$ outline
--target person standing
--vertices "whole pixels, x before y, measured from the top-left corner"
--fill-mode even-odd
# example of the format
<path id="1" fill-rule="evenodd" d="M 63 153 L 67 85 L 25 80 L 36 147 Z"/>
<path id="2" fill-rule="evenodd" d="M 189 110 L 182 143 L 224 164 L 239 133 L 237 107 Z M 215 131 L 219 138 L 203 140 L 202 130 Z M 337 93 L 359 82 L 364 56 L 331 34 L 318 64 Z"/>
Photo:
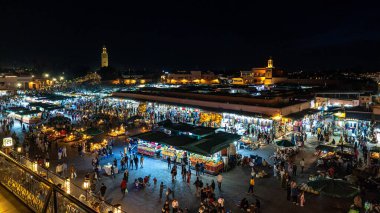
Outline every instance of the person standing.
<path id="1" fill-rule="evenodd" d="M 140 164 L 141 168 L 143 168 L 144 158 L 143 154 L 142 156 L 141 154 L 140 160 Z"/>
<path id="2" fill-rule="evenodd" d="M 221 190 L 221 188 L 223 177 L 221 174 L 218 174 L 217 178 L 218 188 L 220 192 Z"/>
<path id="3" fill-rule="evenodd" d="M 121 188 L 122 198 L 126 197 L 125 196 L 125 195 L 127 188 L 127 182 L 125 178 L 124 177 L 121 183 Z"/>
<path id="4" fill-rule="evenodd" d="M 130 168 L 128 167 L 129 163 L 129 160 L 128 155 L 125 155 L 124 159 L 126 166 L 125 164 L 125 168 Z"/>
<path id="5" fill-rule="evenodd" d="M 105 195 L 107 188 L 104 184 L 105 183 L 102 183 L 100 189 L 100 197 L 103 202 L 105 199 Z"/>
<path id="6" fill-rule="evenodd" d="M 301 173 L 305 172 L 304 171 L 305 161 L 304 163 L 304 158 L 302 158 L 301 162 L 300 160 Z"/>
<path id="7" fill-rule="evenodd" d="M 255 181 L 253 177 L 251 177 L 249 184 L 248 195 L 249 193 L 253 194 L 253 190 L 255 183 Z"/>
<path id="8" fill-rule="evenodd" d="M 297 166 L 294 162 L 293 167 L 293 176 L 296 177 L 297 175 Z"/>
<path id="9" fill-rule="evenodd" d="M 138 167 L 138 159 L 137 155 L 135 155 L 134 160 L 135 166 L 137 171 Z"/>

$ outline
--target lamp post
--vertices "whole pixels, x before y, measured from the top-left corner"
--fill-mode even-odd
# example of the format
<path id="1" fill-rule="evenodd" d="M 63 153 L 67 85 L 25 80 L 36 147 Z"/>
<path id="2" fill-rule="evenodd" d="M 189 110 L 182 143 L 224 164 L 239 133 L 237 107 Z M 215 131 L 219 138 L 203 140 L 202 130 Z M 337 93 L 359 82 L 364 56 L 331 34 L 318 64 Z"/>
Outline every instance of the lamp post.
<path id="1" fill-rule="evenodd" d="M 65 185 L 66 193 L 69 194 L 70 194 L 70 180 L 68 177 L 65 181 Z"/>
<path id="2" fill-rule="evenodd" d="M 37 161 L 35 161 L 32 163 L 32 167 L 34 172 L 38 172 L 38 165 Z"/>
<path id="3" fill-rule="evenodd" d="M 48 175 L 49 171 L 50 163 L 47 159 L 45 162 L 46 172 L 46 177 L 48 180 Z"/>
<path id="4" fill-rule="evenodd" d="M 121 204 L 115 204 L 114 207 L 114 211 L 112 212 L 118 213 L 122 213 Z"/>
<path id="5" fill-rule="evenodd" d="M 85 189 L 86 195 L 86 200 L 88 200 L 88 190 L 90 187 L 90 179 L 87 177 L 86 176 L 83 184 L 83 188 Z"/>

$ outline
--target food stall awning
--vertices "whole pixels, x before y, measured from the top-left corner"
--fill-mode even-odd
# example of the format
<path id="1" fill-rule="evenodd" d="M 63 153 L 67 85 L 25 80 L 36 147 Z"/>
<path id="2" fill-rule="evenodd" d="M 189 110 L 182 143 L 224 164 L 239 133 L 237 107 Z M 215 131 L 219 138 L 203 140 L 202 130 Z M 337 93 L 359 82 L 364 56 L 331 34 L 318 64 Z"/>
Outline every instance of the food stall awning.
<path id="1" fill-rule="evenodd" d="M 284 139 L 284 140 L 277 141 L 276 144 L 277 146 L 286 147 L 293 147 L 296 145 L 289 140 Z"/>
<path id="2" fill-rule="evenodd" d="M 289 114 L 289 115 L 284 116 L 284 117 L 294 120 L 299 120 L 304 118 L 305 117 L 303 116 L 310 115 L 314 114 L 320 111 L 317 109 L 305 109 L 305 110 L 298 112 Z"/>
<path id="3" fill-rule="evenodd" d="M 369 112 L 352 112 L 346 111 L 346 119 L 352 119 L 363 120 L 370 121 L 372 118 L 372 114 Z"/>
<path id="4" fill-rule="evenodd" d="M 16 112 L 24 110 L 27 110 L 27 108 L 23 107 L 8 107 L 6 110 L 6 112 Z"/>
<path id="5" fill-rule="evenodd" d="M 130 137 L 135 138 L 137 138 L 144 141 L 159 142 L 160 144 L 162 140 L 171 136 L 163 132 L 157 131 L 150 131 L 148 132 L 138 134 Z"/>
<path id="6" fill-rule="evenodd" d="M 178 146 L 177 145 L 178 149 L 184 150 L 189 152 L 206 156 L 209 156 L 221 150 L 230 146 L 230 144 L 239 139 L 240 139 L 241 136 L 234 134 L 222 132 L 218 132 L 218 133 L 208 136 L 198 141 L 194 139 L 193 143 L 189 143 L 186 145 L 182 146 Z M 189 138 L 191 137 L 183 136 L 181 137 L 185 137 Z"/>
<path id="7" fill-rule="evenodd" d="M 182 132 L 189 132 L 194 129 L 196 128 L 196 127 L 189 124 L 183 123 L 173 123 L 169 120 L 164 120 L 166 121 L 159 122 L 158 125 L 170 130 Z"/>

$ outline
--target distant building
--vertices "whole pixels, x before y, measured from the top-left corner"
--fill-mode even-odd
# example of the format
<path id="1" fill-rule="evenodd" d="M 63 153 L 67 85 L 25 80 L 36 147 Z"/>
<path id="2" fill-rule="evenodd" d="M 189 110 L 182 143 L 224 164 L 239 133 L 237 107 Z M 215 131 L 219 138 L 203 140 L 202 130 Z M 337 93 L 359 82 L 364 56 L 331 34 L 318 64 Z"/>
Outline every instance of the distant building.
<path id="1" fill-rule="evenodd" d="M 29 89 L 34 89 L 33 78 L 32 76 L 23 76 L 16 74 L 10 74 L 6 73 L 8 74 L 0 74 L 0 90 L 13 90 L 24 89 L 22 90 Z"/>
<path id="2" fill-rule="evenodd" d="M 102 67 L 107 67 L 109 66 L 108 59 L 108 55 L 107 50 L 105 46 L 103 46 L 101 56 L 101 67 L 104 68 Z"/>
<path id="3" fill-rule="evenodd" d="M 165 83 L 174 84 L 219 84 L 220 82 L 217 75 L 216 75 L 212 72 L 192 71 L 178 71 L 174 73 L 165 73 L 167 74 L 161 76 L 161 81 Z"/>
<path id="4" fill-rule="evenodd" d="M 120 78 L 113 81 L 112 80 L 112 84 L 123 84 L 127 85 L 140 84 L 144 84 L 152 82 L 152 79 L 147 77 L 143 75 L 123 75 L 122 73 L 121 78 Z"/>
<path id="5" fill-rule="evenodd" d="M 274 67 L 272 58 L 270 57 L 268 61 L 267 67 L 253 68 L 249 71 L 242 71 L 240 72 L 240 76 L 243 80 L 245 85 L 246 84 L 263 84 L 267 85 L 279 83 L 283 82 L 287 80 L 287 76 L 283 70 L 277 69 Z"/>

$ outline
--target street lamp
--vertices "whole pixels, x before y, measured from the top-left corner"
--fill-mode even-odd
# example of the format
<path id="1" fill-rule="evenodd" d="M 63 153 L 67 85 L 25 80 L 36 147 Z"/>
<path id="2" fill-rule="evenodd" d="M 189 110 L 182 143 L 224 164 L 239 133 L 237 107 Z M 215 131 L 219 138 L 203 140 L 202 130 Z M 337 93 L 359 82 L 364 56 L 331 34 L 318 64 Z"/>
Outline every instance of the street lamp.
<path id="1" fill-rule="evenodd" d="M 122 213 L 121 204 L 115 204 L 114 207 L 114 212 L 117 213 Z"/>
<path id="2" fill-rule="evenodd" d="M 47 79 L 49 76 L 49 74 L 47 73 L 44 75 Z"/>
<path id="3" fill-rule="evenodd" d="M 65 186 L 67 195 L 68 194 L 70 194 L 70 180 L 68 177 L 65 181 Z"/>
<path id="4" fill-rule="evenodd" d="M 50 162 L 48 161 L 45 162 L 45 167 L 48 168 L 50 167 Z"/>
<path id="5" fill-rule="evenodd" d="M 90 179 L 87 177 L 86 176 L 83 184 L 83 188 L 85 189 L 86 195 L 86 201 L 88 197 L 88 190 L 90 187 Z"/>
<path id="6" fill-rule="evenodd" d="M 34 172 L 38 172 L 38 165 L 37 161 L 35 161 L 32 163 L 32 167 Z"/>
<path id="7" fill-rule="evenodd" d="M 59 76 L 61 77 L 59 78 L 61 81 L 65 79 L 64 78 L 63 76 Z"/>
<path id="8" fill-rule="evenodd" d="M 20 153 L 22 152 L 22 148 L 20 147 L 21 146 L 17 147 L 17 152 Z"/>

